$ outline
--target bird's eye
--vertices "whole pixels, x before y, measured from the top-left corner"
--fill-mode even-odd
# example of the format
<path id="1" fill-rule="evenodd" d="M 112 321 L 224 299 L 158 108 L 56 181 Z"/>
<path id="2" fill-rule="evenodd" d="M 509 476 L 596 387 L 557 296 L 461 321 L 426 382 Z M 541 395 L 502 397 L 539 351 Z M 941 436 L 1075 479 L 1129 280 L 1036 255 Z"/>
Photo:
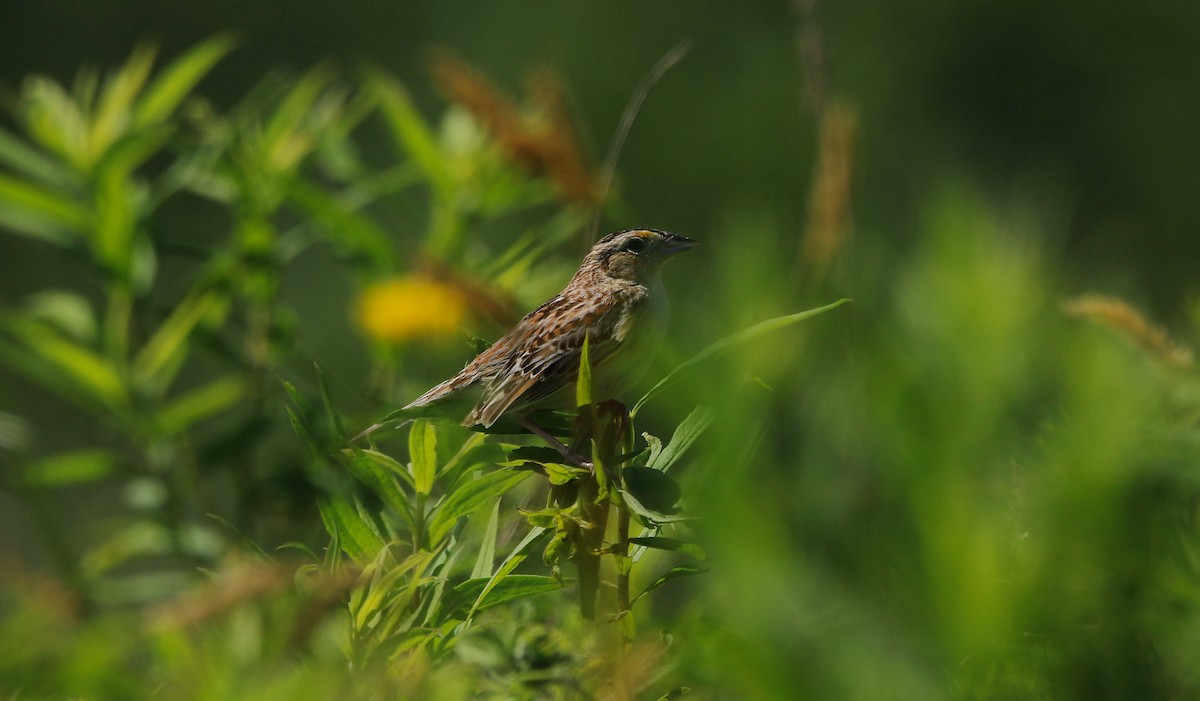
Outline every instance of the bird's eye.
<path id="1" fill-rule="evenodd" d="M 622 249 L 631 253 L 638 254 L 644 251 L 646 246 L 646 242 L 642 238 L 638 237 L 629 240 Z"/>

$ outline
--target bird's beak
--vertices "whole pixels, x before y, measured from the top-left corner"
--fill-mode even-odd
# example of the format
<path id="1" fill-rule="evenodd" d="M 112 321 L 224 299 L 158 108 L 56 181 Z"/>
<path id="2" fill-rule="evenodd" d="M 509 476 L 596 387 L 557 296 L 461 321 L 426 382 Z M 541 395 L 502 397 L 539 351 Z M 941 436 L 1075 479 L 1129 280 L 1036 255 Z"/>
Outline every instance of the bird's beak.
<path id="1" fill-rule="evenodd" d="M 668 254 L 674 254 L 685 251 L 696 246 L 699 242 L 683 236 L 675 234 L 666 233 L 666 245 L 663 251 Z"/>

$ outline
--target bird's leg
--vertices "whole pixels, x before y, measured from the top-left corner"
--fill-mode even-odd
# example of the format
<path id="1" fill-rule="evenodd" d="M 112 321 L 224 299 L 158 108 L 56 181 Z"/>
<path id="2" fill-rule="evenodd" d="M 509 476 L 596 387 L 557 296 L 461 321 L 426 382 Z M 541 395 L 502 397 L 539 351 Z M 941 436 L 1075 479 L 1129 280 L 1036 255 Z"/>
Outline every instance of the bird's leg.
<path id="1" fill-rule="evenodd" d="M 592 462 L 581 455 L 573 451 L 566 445 L 536 424 L 527 416 L 522 416 L 519 421 L 522 426 L 541 438 L 562 455 L 570 464 L 589 470 L 593 470 L 594 466 Z"/>

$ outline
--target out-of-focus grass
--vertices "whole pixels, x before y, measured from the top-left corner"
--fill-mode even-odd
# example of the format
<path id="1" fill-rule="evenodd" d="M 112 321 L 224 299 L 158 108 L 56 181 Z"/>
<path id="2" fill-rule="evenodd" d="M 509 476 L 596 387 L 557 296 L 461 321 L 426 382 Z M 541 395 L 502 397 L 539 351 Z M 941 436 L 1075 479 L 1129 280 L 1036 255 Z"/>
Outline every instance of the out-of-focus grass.
<path id="1" fill-rule="evenodd" d="M 701 383 L 722 400 L 707 451 L 700 460 L 702 537 L 718 564 L 701 598 L 711 609 L 695 623 L 704 631 L 721 631 L 696 662 L 721 689 L 755 698 L 1128 697 L 1194 694 L 1196 679 L 1187 657 L 1200 618 L 1196 603 L 1197 411 L 1194 369 L 1165 361 L 1115 330 L 1062 315 L 1052 262 L 1036 245 L 1047 232 L 1016 229 L 982 199 L 952 188 L 951 194 L 924 204 L 925 236 L 912 251 L 884 266 L 879 276 L 857 279 L 853 320 L 826 318 L 805 329 L 804 354 L 777 361 L 770 392 L 744 381 L 756 368 L 751 355 L 733 359 Z M 765 291 L 739 285 L 720 290 L 746 305 Z M 857 255 L 873 255 L 864 242 Z"/>
<path id="2" fill-rule="evenodd" d="M 924 221 L 922 237 L 903 251 L 881 247 L 867 230 L 847 244 L 842 220 L 827 222 L 818 280 L 794 235 L 755 205 L 732 209 L 666 277 L 676 315 L 672 342 L 648 387 L 703 347 L 763 320 L 851 295 L 855 304 L 704 357 L 638 410 L 629 453 L 612 459 L 672 493 L 664 507 L 619 474 L 606 501 L 561 494 L 582 476 L 539 451 L 423 421 L 378 435 L 369 450 L 346 445 L 358 427 L 440 378 L 454 347 L 367 337 L 370 398 L 350 407 L 295 343 L 278 278 L 300 252 L 318 245 L 335 254 L 356 290 L 415 274 L 494 323 L 552 293 L 574 260 L 565 246 L 588 216 L 561 193 L 591 191 L 548 181 L 561 167 L 509 161 L 518 144 L 564 139 L 562 115 L 527 122 L 550 130 L 523 135 L 520 113 L 505 105 L 501 144 L 461 105 L 432 126 L 388 76 L 370 73 L 350 88 L 325 70 L 266 84 L 227 115 L 192 101 L 189 122 L 174 114 L 205 68 L 230 47 L 217 40 L 153 77 L 145 50 L 105 84 L 84 76 L 74 94 L 40 81 L 30 85 L 25 139 L 0 132 L 0 222 L 83 263 L 96 288 L 31 293 L 1 311 L 0 362 L 81 407 L 110 432 L 107 444 L 66 454 L 24 439 L 29 427 L 11 415 L 0 423 L 6 488 L 38 515 L 61 568 L 53 575 L 16 569 L 0 586 L 0 689 L 14 698 L 577 698 L 652 698 L 688 687 L 696 698 L 1130 698 L 1196 695 L 1193 649 L 1200 643 L 1200 568 L 1195 517 L 1200 485 L 1200 383 L 1187 351 L 1194 327 L 1173 340 L 1129 306 L 1070 298 L 1035 219 L 948 181 L 943 194 L 912 205 Z M 157 213 L 183 191 L 229 211 L 228 239 L 199 256 L 183 298 L 163 311 L 154 260 L 166 251 Z M 570 564 L 601 553 L 580 548 L 592 505 L 635 506 L 635 532 L 603 531 L 602 607 L 650 587 L 622 620 L 583 621 Z M 77 544 L 63 536 L 54 492 L 64 484 L 82 490 L 121 487 L 106 535 Z M 309 507 L 284 525 L 297 543 L 261 552 L 258 511 L 281 480 L 256 468 L 277 459 L 305 486 Z M 418 255 L 398 254 L 372 204 L 394 197 L 420 213 Z M 398 166 L 380 166 L 356 152 L 355 129 L 371 118 L 394 137 Z M 496 91 L 457 63 L 442 64 L 468 87 Z M 227 430 L 215 437 L 201 427 L 224 418 Z M 698 558 L 708 573 L 682 578 Z"/>

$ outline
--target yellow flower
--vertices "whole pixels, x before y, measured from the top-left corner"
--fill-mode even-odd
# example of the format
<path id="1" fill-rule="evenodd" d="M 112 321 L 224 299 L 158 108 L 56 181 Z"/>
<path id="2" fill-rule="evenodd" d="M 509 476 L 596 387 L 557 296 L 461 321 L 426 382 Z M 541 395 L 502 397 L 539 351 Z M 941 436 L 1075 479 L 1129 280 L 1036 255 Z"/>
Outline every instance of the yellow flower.
<path id="1" fill-rule="evenodd" d="M 447 337 L 458 331 L 467 317 L 468 301 L 463 293 L 451 285 L 426 277 L 390 278 L 363 291 L 357 303 L 357 317 L 359 324 L 369 337 L 379 341 L 400 342 L 423 337 Z"/>

